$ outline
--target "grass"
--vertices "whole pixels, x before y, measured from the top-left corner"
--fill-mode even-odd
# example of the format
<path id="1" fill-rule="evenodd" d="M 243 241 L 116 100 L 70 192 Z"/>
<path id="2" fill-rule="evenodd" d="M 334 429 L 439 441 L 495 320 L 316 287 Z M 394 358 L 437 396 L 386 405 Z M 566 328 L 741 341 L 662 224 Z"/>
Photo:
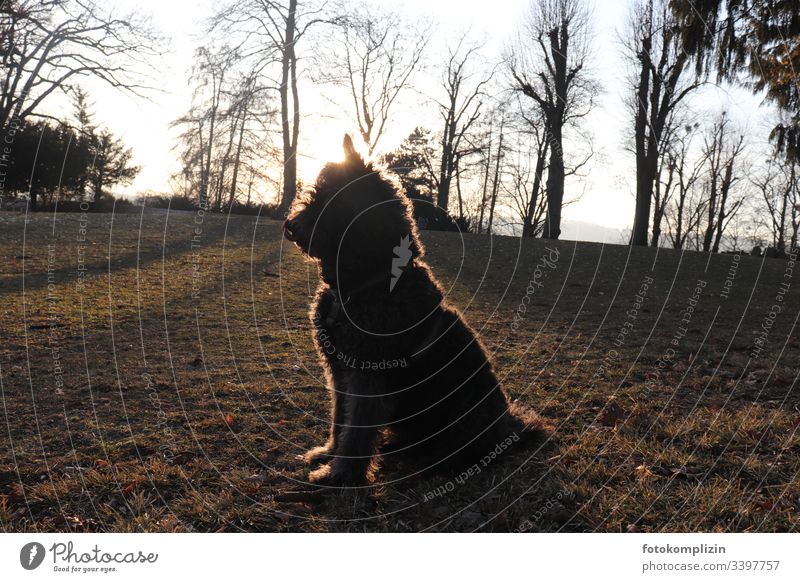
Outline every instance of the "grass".
<path id="1" fill-rule="evenodd" d="M 788 261 L 575 243 L 425 232 L 428 260 L 448 291 L 449 301 L 461 309 L 494 356 L 501 381 L 512 396 L 535 407 L 558 428 L 548 449 L 509 451 L 475 475 L 421 477 L 387 461 L 371 491 L 315 497 L 292 496 L 303 484 L 307 469 L 297 455 L 325 439 L 328 403 L 320 368 L 312 349 L 307 307 L 316 282 L 316 269 L 280 240 L 277 222 L 246 217 L 146 214 L 35 215 L 26 223 L 21 215 L 0 213 L 0 338 L 1 425 L 0 436 L 0 526 L 5 531 L 401 531 L 790 531 L 800 524 L 800 399 L 796 391 L 800 357 L 796 323 L 800 307 L 800 269 L 786 279 Z M 758 355 L 759 329 L 774 321 Z M 777 299 L 782 281 L 792 284 L 781 303 Z M 769 318 L 777 303 L 782 313 Z"/>

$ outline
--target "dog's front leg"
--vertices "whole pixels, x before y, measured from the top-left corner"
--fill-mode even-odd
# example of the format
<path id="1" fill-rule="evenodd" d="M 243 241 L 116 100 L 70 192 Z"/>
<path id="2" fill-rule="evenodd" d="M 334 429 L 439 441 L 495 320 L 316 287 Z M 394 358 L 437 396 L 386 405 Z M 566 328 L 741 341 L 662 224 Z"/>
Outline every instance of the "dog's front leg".
<path id="1" fill-rule="evenodd" d="M 331 461 L 336 456 L 342 428 L 345 423 L 345 405 L 347 388 L 345 384 L 345 374 L 337 368 L 331 371 L 328 383 L 331 400 L 331 423 L 329 437 L 325 444 L 314 448 L 305 453 L 303 457 L 306 462 L 312 466 Z"/>
<path id="2" fill-rule="evenodd" d="M 312 482 L 333 486 L 341 486 L 359 484 L 365 482 L 370 464 L 375 454 L 379 429 L 387 424 L 391 417 L 393 397 L 385 395 L 385 384 L 380 378 L 369 375 L 348 378 L 348 391 L 344 400 L 345 422 L 340 434 L 335 453 L 335 458 L 328 464 L 311 473 L 310 478 Z"/>

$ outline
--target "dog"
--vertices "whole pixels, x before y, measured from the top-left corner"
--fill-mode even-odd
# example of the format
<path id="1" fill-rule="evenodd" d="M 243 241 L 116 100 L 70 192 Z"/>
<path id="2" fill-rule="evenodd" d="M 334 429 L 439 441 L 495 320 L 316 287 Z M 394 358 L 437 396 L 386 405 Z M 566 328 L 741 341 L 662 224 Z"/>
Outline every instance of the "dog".
<path id="1" fill-rule="evenodd" d="M 309 481 L 324 486 L 341 487 L 365 484 L 374 470 L 382 430 L 394 451 L 416 455 L 432 466 L 470 466 L 503 443 L 545 438 L 550 430 L 536 413 L 511 403 L 498 382 L 484 347 L 459 312 L 445 303 L 443 291 L 423 258 L 424 252 L 412 214 L 411 203 L 392 178 L 361 157 L 348 135 L 344 138 L 344 162 L 326 164 L 312 188 L 299 197 L 282 226 L 283 236 L 319 265 L 320 283 L 310 309 L 316 347 L 325 373 L 332 402 L 330 434 L 327 442 L 303 455 L 312 468 Z"/>

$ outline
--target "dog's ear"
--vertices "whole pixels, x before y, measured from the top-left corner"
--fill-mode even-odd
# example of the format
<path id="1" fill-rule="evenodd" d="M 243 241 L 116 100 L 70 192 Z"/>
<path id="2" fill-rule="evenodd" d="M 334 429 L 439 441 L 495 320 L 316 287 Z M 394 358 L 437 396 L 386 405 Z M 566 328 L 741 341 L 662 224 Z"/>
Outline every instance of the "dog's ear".
<path id="1" fill-rule="evenodd" d="M 351 137 L 349 134 L 345 134 L 343 141 L 343 146 L 346 163 L 360 166 L 364 166 L 364 161 L 360 154 L 356 150 Z"/>

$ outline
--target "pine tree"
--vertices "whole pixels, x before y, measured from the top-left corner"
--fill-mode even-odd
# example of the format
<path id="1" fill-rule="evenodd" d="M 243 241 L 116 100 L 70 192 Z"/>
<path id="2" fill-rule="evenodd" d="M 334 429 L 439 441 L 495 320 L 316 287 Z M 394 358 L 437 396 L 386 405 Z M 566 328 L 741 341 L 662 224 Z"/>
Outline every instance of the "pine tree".
<path id="1" fill-rule="evenodd" d="M 687 52 L 696 57 L 697 72 L 715 71 L 720 79 L 738 81 L 741 72 L 747 73 L 752 81 L 750 85 L 755 93 L 766 91 L 767 98 L 776 104 L 787 117 L 773 128 L 771 136 L 779 150 L 794 159 L 800 158 L 800 86 L 797 82 L 796 73 L 800 68 L 800 11 L 796 0 L 671 0 L 671 8 L 679 20 Z"/>

